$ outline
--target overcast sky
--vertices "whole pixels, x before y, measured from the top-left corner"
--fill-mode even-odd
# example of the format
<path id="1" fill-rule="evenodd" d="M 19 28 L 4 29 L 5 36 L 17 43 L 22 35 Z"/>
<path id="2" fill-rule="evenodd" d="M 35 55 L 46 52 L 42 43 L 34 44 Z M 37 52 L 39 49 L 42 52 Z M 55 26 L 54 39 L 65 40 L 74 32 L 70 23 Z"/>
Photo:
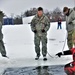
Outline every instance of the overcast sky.
<path id="1" fill-rule="evenodd" d="M 10 15 L 12 13 L 17 14 L 15 15 L 20 14 L 26 10 L 31 8 L 36 7 L 36 8 L 40 6 L 41 6 L 45 9 L 52 10 L 57 7 L 60 7 L 61 9 L 65 6 L 72 7 L 74 7 L 74 3 L 75 5 L 74 0 L 0 0 L 0 10 L 5 11 L 3 12 L 7 15 Z"/>

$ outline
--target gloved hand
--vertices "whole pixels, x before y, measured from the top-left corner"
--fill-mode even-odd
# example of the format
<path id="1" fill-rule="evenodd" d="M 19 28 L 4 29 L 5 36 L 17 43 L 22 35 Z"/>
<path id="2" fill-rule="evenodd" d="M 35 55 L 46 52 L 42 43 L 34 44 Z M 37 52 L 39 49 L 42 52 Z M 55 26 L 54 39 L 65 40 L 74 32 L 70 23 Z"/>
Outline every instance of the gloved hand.
<path id="1" fill-rule="evenodd" d="M 44 29 L 41 30 L 43 34 L 45 31 Z"/>
<path id="2" fill-rule="evenodd" d="M 63 52 L 60 52 L 56 54 L 56 56 L 61 57 L 62 53 Z"/>
<path id="3" fill-rule="evenodd" d="M 72 22 L 67 23 L 70 24 L 72 24 Z"/>
<path id="4" fill-rule="evenodd" d="M 32 32 L 37 33 L 37 31 L 35 30 Z"/>

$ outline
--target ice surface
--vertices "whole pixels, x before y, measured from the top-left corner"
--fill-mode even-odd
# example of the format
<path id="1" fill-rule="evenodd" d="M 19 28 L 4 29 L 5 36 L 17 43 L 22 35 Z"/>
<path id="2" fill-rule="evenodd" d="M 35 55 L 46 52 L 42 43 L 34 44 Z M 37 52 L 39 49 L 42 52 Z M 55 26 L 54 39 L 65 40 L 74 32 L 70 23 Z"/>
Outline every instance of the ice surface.
<path id="1" fill-rule="evenodd" d="M 4 41 L 7 53 L 7 55 L 8 55 L 10 59 L 8 59 L 1 57 L 1 54 L 0 57 L 0 73 L 2 73 L 4 69 L 12 67 L 26 67 L 30 66 L 28 67 L 33 66 L 43 66 L 58 65 L 63 65 L 72 61 L 72 56 L 63 56 L 60 58 L 56 57 L 55 54 L 61 51 L 62 51 L 64 43 L 66 44 L 65 45 L 64 51 L 65 50 L 69 49 L 68 48 L 67 46 L 67 42 L 65 43 L 65 40 L 67 31 L 66 33 L 66 27 L 65 22 L 62 22 L 62 30 L 58 29 L 60 30 L 57 30 L 57 22 L 53 23 L 51 23 L 51 26 L 49 31 L 48 32 L 48 52 L 51 56 L 55 57 L 53 58 L 49 57 L 49 55 L 47 55 L 48 61 L 45 62 L 41 59 L 43 59 L 42 55 L 38 61 L 36 61 L 34 60 L 36 55 L 35 53 L 34 44 L 34 36 L 33 32 L 32 32 L 29 24 L 17 25 L 13 25 L 7 26 L 9 25 L 3 26 L 3 30 L 2 30 L 4 35 L 4 39 L 3 39 Z"/>

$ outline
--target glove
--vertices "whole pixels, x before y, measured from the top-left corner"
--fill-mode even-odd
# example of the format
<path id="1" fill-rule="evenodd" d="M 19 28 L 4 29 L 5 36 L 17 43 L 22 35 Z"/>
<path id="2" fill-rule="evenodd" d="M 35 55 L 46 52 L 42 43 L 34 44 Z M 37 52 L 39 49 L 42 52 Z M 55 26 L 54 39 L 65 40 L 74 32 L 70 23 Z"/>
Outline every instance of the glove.
<path id="1" fill-rule="evenodd" d="M 70 24 L 72 24 L 72 22 L 67 23 Z"/>
<path id="2" fill-rule="evenodd" d="M 44 29 L 40 31 L 42 31 L 43 34 L 45 31 Z"/>
<path id="3" fill-rule="evenodd" d="M 37 33 L 37 31 L 35 30 L 32 32 Z"/>
<path id="4" fill-rule="evenodd" d="M 61 57 L 62 53 L 63 52 L 60 52 L 56 54 L 56 56 Z"/>

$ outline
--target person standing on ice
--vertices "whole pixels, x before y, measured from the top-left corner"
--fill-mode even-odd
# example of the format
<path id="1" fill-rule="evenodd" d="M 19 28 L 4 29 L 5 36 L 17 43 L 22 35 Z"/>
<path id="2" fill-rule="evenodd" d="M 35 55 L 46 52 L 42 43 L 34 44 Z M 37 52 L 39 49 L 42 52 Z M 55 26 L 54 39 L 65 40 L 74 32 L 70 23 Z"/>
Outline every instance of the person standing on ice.
<path id="1" fill-rule="evenodd" d="M 60 57 L 62 56 L 60 55 L 72 55 L 73 57 L 73 61 L 66 65 L 65 65 L 64 69 L 67 75 L 75 75 L 75 9 L 69 9 L 68 7 L 64 7 L 63 11 L 64 13 L 67 17 L 66 16 L 66 21 L 67 27 L 66 28 L 68 32 L 68 42 L 69 50 L 57 53 L 56 55 Z M 74 44 L 74 48 L 73 46 Z"/>
<path id="2" fill-rule="evenodd" d="M 58 25 L 57 29 L 59 29 L 59 26 L 61 30 L 62 28 L 61 24 L 61 20 L 62 19 L 58 18 Z"/>
<path id="3" fill-rule="evenodd" d="M 0 52 L 2 56 L 3 57 L 7 57 L 6 54 L 5 46 L 4 45 L 3 40 L 2 27 L 2 22 L 4 15 L 4 14 L 1 10 L 0 12 Z"/>
<path id="4" fill-rule="evenodd" d="M 40 56 L 40 42 L 42 42 L 42 54 L 44 58 L 42 59 L 45 61 L 48 59 L 46 58 L 47 52 L 47 31 L 49 30 L 50 26 L 50 21 L 46 15 L 44 15 L 43 10 L 42 6 L 41 8 L 40 6 L 37 10 L 37 13 L 33 19 L 32 18 L 31 25 L 31 29 L 34 33 L 34 38 L 35 48 L 36 56 L 35 60 L 38 60 Z"/>
<path id="5" fill-rule="evenodd" d="M 2 23 L 0 21 L 0 50 L 1 54 L 3 57 L 7 57 L 6 54 L 6 52 L 3 40 L 3 35 L 1 29 L 2 31 Z"/>
<path id="6" fill-rule="evenodd" d="M 63 12 L 66 17 L 66 29 L 68 33 L 67 41 L 69 49 L 70 49 L 74 46 L 73 45 L 72 39 L 75 28 L 75 10 L 73 9 L 67 8 L 69 7 L 64 7 L 63 10 Z"/>

